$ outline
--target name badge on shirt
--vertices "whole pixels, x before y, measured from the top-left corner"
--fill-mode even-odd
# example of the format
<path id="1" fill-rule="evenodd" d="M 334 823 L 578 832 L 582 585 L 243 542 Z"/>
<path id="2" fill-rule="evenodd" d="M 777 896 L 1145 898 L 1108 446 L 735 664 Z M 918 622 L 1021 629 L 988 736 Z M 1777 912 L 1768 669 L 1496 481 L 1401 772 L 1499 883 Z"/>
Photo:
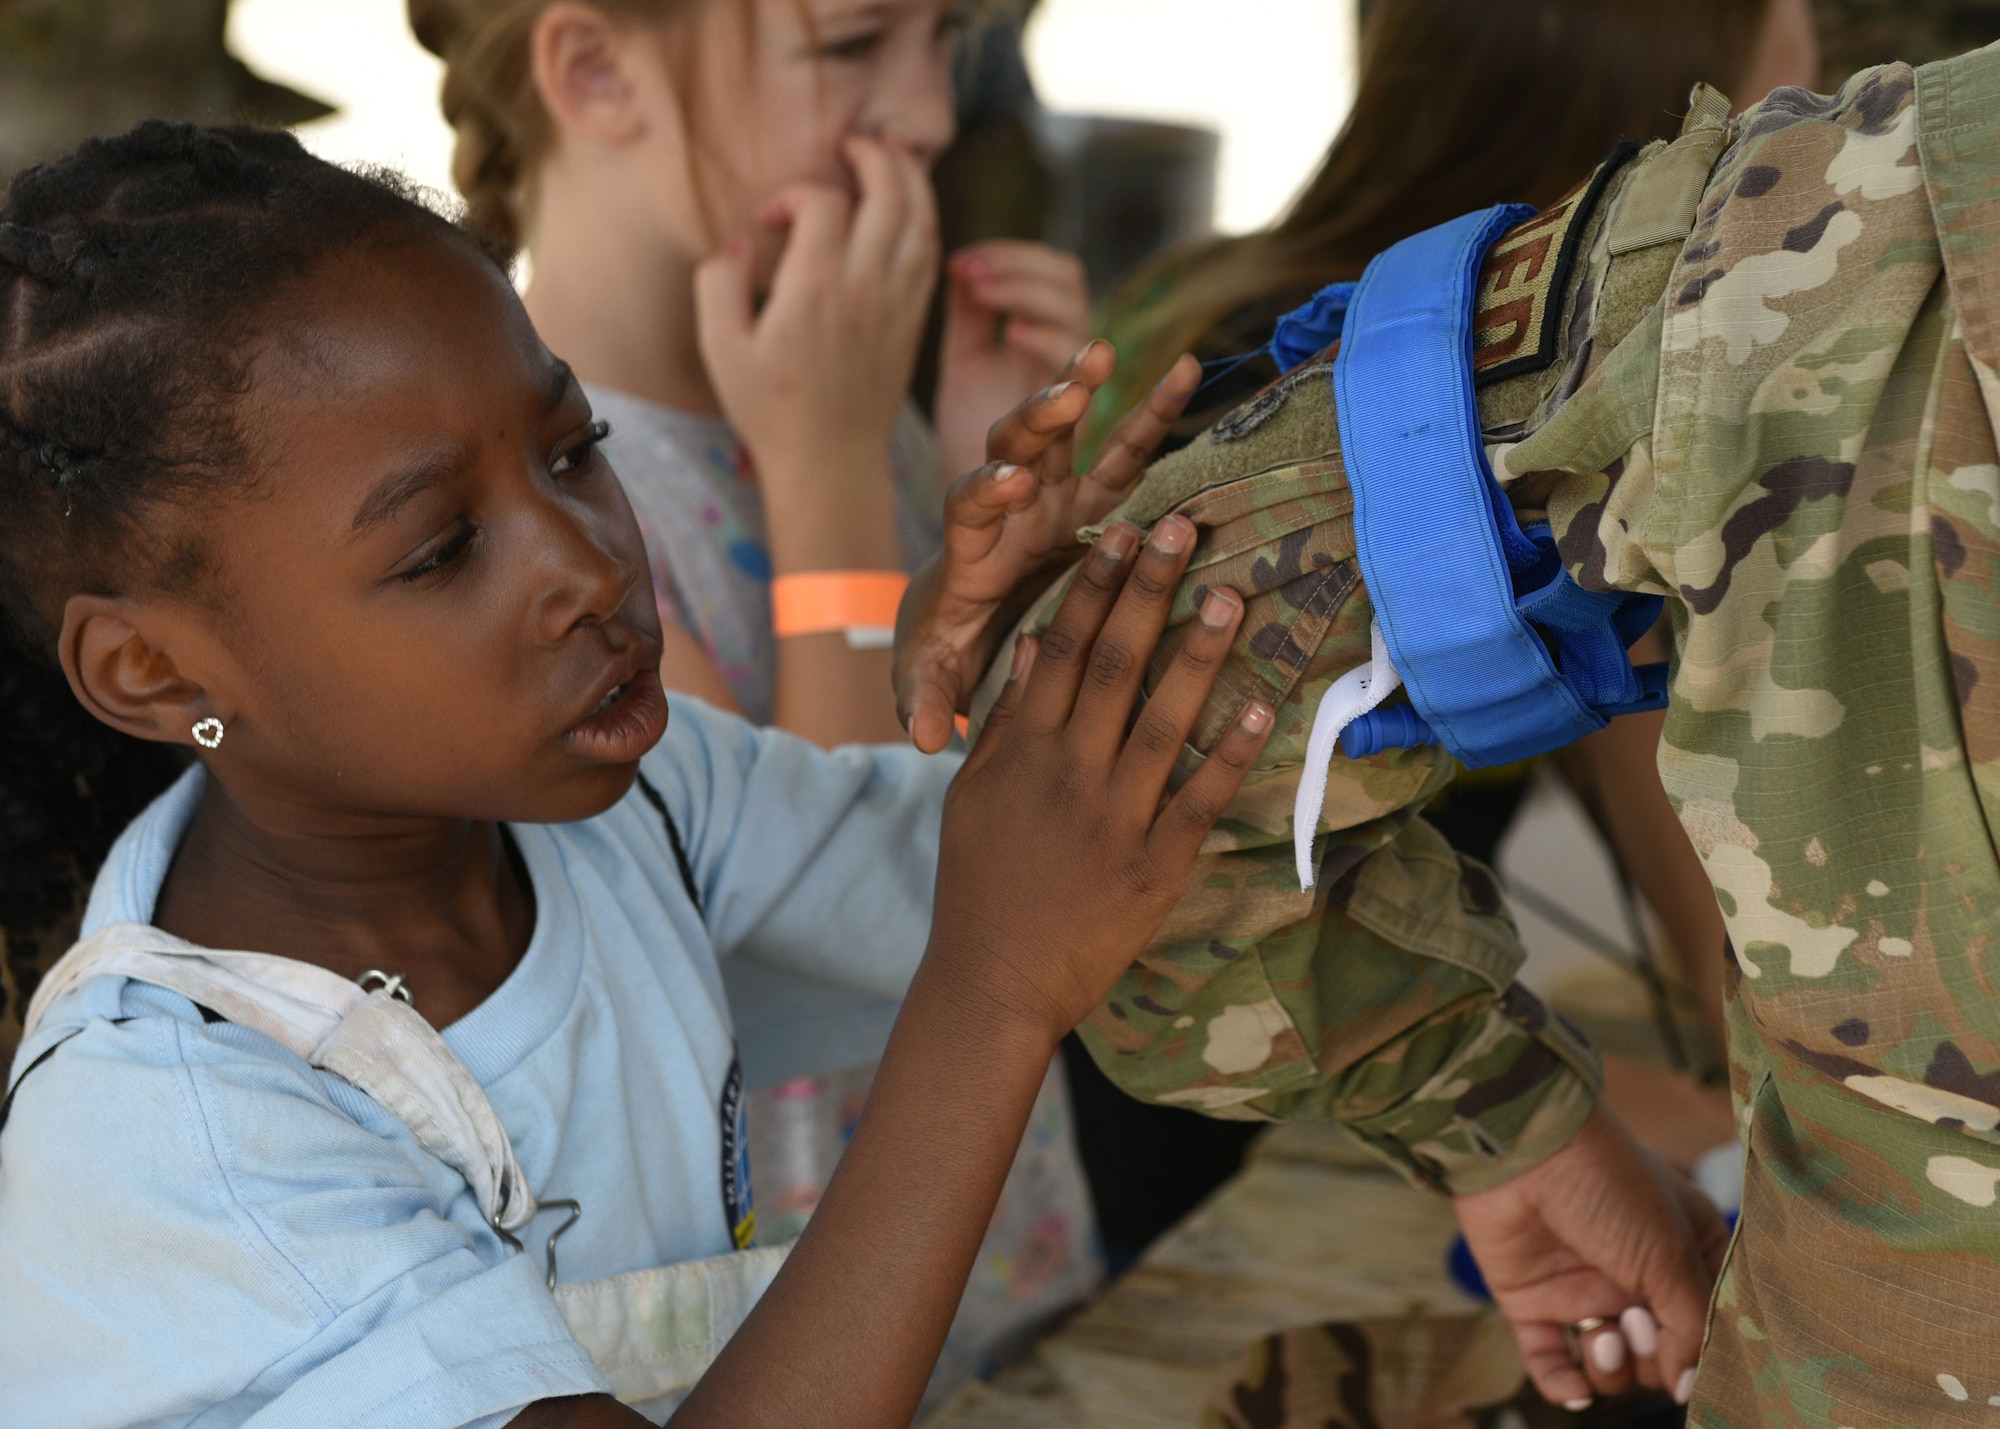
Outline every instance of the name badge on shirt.
<path id="1" fill-rule="evenodd" d="M 750 1175 L 746 1103 L 740 1058 L 733 1058 L 725 1083 L 719 1107 L 721 1131 L 721 1179 L 725 1216 L 735 1248 L 745 1251 L 755 1245 L 757 1230 Z"/>
<path id="2" fill-rule="evenodd" d="M 1613 178 L 1640 149 L 1626 140 L 1599 166 L 1590 179 L 1570 191 L 1541 214 L 1504 234 L 1489 251 L 1482 270 L 1476 304 L 1473 365 L 1476 385 L 1482 388 L 1510 377 L 1547 368 L 1557 362 L 1561 349 L 1562 323 L 1571 277 L 1592 219 Z"/>

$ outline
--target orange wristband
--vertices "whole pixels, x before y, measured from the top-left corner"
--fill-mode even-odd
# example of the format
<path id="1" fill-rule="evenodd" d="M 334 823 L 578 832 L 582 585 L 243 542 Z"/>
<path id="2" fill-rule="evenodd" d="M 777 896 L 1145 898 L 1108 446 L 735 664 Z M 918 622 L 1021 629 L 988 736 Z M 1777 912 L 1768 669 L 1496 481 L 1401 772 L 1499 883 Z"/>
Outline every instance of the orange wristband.
<path id="1" fill-rule="evenodd" d="M 910 578 L 899 572 L 869 571 L 828 571 L 779 575 L 773 579 L 771 588 L 774 632 L 778 637 L 844 632 L 851 648 L 886 648 L 892 644 L 897 610 Z"/>

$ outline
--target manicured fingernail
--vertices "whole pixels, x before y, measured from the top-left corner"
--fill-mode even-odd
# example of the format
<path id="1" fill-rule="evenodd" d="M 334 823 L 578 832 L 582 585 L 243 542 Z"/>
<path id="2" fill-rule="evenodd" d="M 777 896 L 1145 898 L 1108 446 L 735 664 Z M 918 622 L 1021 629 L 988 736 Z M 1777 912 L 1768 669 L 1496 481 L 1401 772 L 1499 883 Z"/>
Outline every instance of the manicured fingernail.
<path id="1" fill-rule="evenodd" d="M 1696 1370 L 1691 1368 L 1683 1372 L 1676 1385 L 1673 1396 L 1677 1404 L 1684 1405 L 1690 1403 L 1696 1382 Z"/>
<path id="2" fill-rule="evenodd" d="M 1074 367 L 1079 366 L 1087 359 L 1095 344 L 1094 339 L 1077 352 L 1070 365 Z"/>
<path id="3" fill-rule="evenodd" d="M 1658 1347 L 1658 1330 L 1657 1323 L 1649 1311 L 1641 1306 L 1632 1306 L 1623 1312 L 1619 1319 L 1620 1328 L 1635 1354 L 1643 1358 L 1656 1354 Z"/>
<path id="4" fill-rule="evenodd" d="M 1591 1360 L 1600 1371 L 1608 1374 L 1617 1372 L 1624 1365 L 1626 1358 L 1626 1345 L 1622 1335 L 1615 1331 L 1606 1330 L 1596 1335 L 1592 1340 L 1589 1351 Z"/>
<path id="5" fill-rule="evenodd" d="M 1234 616 L 1236 605 L 1233 593 L 1219 589 L 1209 592 L 1201 604 L 1199 614 L 1202 623 L 1210 629 L 1223 629 Z"/>
<path id="6" fill-rule="evenodd" d="M 1580 1413 L 1589 1408 L 1592 1402 L 1588 1397 L 1564 1402 L 1562 1407 L 1570 1413 Z"/>
<path id="7" fill-rule="evenodd" d="M 1099 539 L 1094 550 L 1094 560 L 1103 567 L 1114 567 L 1122 563 L 1131 553 L 1136 544 L 1137 534 L 1135 529 L 1120 522 L 1108 528 Z"/>
<path id="8" fill-rule="evenodd" d="M 1240 717 L 1241 728 L 1253 735 L 1260 734 L 1270 726 L 1274 717 L 1272 708 L 1265 703 L 1254 701 L 1245 707 Z"/>
<path id="9" fill-rule="evenodd" d="M 1178 554 L 1191 544 L 1195 533 L 1192 524 L 1182 518 L 1170 516 L 1159 522 L 1152 531 L 1149 542 L 1155 550 L 1168 554 Z"/>

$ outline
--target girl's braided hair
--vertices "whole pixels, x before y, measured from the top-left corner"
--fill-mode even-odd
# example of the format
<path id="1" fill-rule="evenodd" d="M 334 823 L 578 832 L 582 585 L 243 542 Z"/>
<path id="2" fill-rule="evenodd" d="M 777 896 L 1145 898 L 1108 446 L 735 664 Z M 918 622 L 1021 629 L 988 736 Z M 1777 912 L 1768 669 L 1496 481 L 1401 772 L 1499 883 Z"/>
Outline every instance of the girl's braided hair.
<path id="1" fill-rule="evenodd" d="M 0 978 L 0 1029 L 9 985 L 17 1001 L 31 992 L 36 946 L 74 915 L 80 892 L 122 827 L 186 767 L 178 749 L 131 739 L 97 722 L 76 702 L 54 658 L 65 602 L 72 594 L 199 593 L 207 563 L 196 523 L 173 518 L 174 509 L 254 484 L 236 409 L 246 387 L 251 344 L 277 299 L 298 287 L 323 260 L 362 242 L 457 232 L 393 175 L 347 171 L 313 157 L 288 133 L 245 127 L 211 128 L 151 121 L 120 137 L 89 141 L 68 157 L 20 172 L 0 206 L 0 703 L 7 725 L 0 743 L 0 921 L 11 977 Z"/>
<path id="2" fill-rule="evenodd" d="M 439 103 L 455 134 L 453 178 L 467 205 L 467 224 L 500 252 L 511 254 L 523 245 L 532 198 L 533 172 L 552 138 L 552 123 L 536 89 L 530 52 L 533 27 L 549 0 L 406 0 L 409 24 L 420 43 L 445 63 Z M 594 0 L 600 10 L 622 17 L 656 21 L 692 10 L 691 0 Z M 698 76 L 685 67 L 680 77 L 683 88 L 691 86 Z M 743 8 L 746 22 L 754 18 L 748 6 Z"/>

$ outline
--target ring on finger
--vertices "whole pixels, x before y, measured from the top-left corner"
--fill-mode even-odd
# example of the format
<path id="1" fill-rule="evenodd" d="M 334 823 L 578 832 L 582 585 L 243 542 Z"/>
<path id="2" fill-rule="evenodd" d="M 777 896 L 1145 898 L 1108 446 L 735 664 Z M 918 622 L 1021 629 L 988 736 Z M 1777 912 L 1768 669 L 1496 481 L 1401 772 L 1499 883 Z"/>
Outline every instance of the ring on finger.
<path id="1" fill-rule="evenodd" d="M 1611 1321 L 1604 1317 L 1590 1316 L 1563 1326 L 1563 1333 L 1567 1349 L 1572 1360 L 1581 1366 L 1584 1362 L 1583 1340 L 1585 1336 L 1604 1329 L 1611 1325 Z"/>

